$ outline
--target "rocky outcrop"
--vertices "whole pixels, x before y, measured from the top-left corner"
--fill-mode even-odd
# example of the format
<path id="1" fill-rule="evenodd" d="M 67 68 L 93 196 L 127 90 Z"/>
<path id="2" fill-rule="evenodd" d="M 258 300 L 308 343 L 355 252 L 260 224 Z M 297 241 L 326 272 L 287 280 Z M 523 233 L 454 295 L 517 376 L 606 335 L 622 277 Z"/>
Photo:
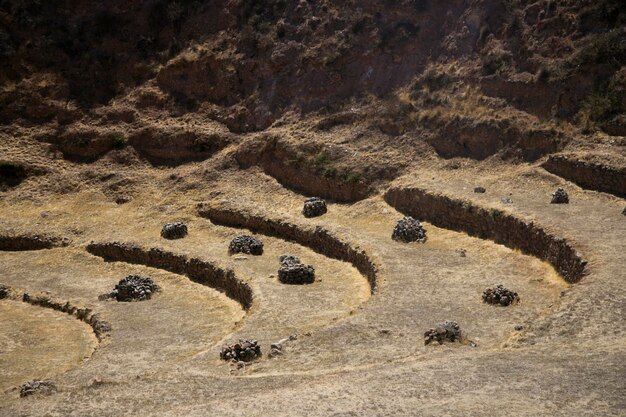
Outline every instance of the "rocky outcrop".
<path id="1" fill-rule="evenodd" d="M 238 302 L 247 310 L 252 306 L 253 298 L 253 293 L 249 284 L 237 278 L 232 270 L 223 268 L 211 262 L 172 253 L 156 248 L 146 249 L 135 245 L 116 242 L 108 242 L 104 243 L 90 243 L 87 247 L 87 251 L 108 261 L 124 262 L 144 265 L 165 270 L 170 272 L 187 276 L 191 280 L 200 284 L 208 286 L 224 293 L 229 297 Z"/>
<path id="2" fill-rule="evenodd" d="M 470 235 L 485 239 L 489 239 L 513 249 L 518 249 L 527 254 L 535 256 L 548 262 L 569 282 L 578 282 L 586 273 L 587 262 L 577 250 L 566 240 L 553 234 L 534 222 L 527 222 L 507 212 L 497 209 L 480 207 L 466 200 L 456 199 L 442 194 L 438 194 L 418 188 L 400 188 L 394 187 L 387 191 L 384 197 L 387 203 L 403 213 L 419 217 L 439 227 L 466 232 Z"/>

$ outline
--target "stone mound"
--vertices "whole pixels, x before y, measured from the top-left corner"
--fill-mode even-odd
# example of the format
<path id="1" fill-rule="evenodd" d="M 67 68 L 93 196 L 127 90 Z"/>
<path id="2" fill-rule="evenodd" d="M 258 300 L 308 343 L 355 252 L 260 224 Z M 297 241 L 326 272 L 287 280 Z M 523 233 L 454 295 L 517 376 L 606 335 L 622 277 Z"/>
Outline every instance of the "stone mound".
<path id="1" fill-rule="evenodd" d="M 257 358 L 261 357 L 261 350 L 256 340 L 239 340 L 239 342 L 232 345 L 224 345 L 221 350 L 220 356 L 221 360 L 240 362 L 238 361 L 249 362 Z"/>
<path id="2" fill-rule="evenodd" d="M 129 275 L 123 279 L 116 285 L 114 290 L 111 292 L 110 296 L 121 302 L 140 301 L 150 299 L 153 293 L 159 291 L 159 287 L 154 282 L 151 278 L 134 275 Z"/>
<path id="3" fill-rule="evenodd" d="M 279 258 L 280 260 L 281 266 L 278 271 L 278 278 L 280 282 L 287 284 L 309 284 L 315 282 L 315 270 L 313 266 L 301 263 L 299 258 L 291 255 L 284 255 Z"/>
<path id="4" fill-rule="evenodd" d="M 177 239 L 184 238 L 188 233 L 188 229 L 185 223 L 179 222 L 171 223 L 167 224 L 162 228 L 161 232 L 161 236 L 166 239 Z"/>
<path id="5" fill-rule="evenodd" d="M 327 212 L 327 207 L 326 202 L 322 199 L 315 197 L 306 200 L 304 204 L 302 212 L 305 217 L 309 218 L 321 216 Z"/>
<path id="6" fill-rule="evenodd" d="M 237 253 L 241 253 L 254 255 L 259 256 L 263 254 L 263 242 L 255 237 L 248 235 L 238 235 L 230 242 L 228 251 L 230 255 Z"/>
<path id="7" fill-rule="evenodd" d="M 425 346 L 435 341 L 441 344 L 446 341 L 453 342 L 458 341 L 462 338 L 462 333 L 459 326 L 457 322 L 451 321 L 446 320 L 445 322 L 439 324 L 435 327 L 430 329 L 424 333 L 424 338 Z"/>
<path id="8" fill-rule="evenodd" d="M 20 397 L 26 397 L 35 394 L 35 393 L 50 394 L 56 391 L 56 385 L 52 381 L 48 380 L 34 380 L 25 383 L 20 386 Z"/>
<path id="9" fill-rule="evenodd" d="M 482 296 L 484 302 L 491 304 L 498 305 L 507 306 L 519 302 L 519 297 L 517 293 L 509 290 L 500 284 L 495 287 L 485 289 Z"/>
<path id="10" fill-rule="evenodd" d="M 569 202 L 569 197 L 567 193 L 564 189 L 560 188 L 558 188 L 552 195 L 551 204 L 568 204 Z"/>
<path id="11" fill-rule="evenodd" d="M 426 231 L 419 221 L 409 216 L 407 216 L 397 222 L 392 234 L 392 239 L 396 241 L 407 242 L 424 242 L 427 240 Z"/>

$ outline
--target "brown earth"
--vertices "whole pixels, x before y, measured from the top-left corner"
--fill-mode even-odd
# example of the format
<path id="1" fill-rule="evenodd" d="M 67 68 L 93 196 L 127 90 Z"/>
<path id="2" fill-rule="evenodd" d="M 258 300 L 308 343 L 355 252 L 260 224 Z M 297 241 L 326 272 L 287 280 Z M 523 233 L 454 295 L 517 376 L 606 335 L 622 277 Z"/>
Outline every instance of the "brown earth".
<path id="1" fill-rule="evenodd" d="M 625 334 L 626 200 L 626 11 L 617 0 L 493 0 L 436 2 L 432 0 L 302 1 L 266 0 L 170 1 L 0 1 L 0 305 L 0 416 L 225 415 L 346 416 L 350 415 L 493 416 L 626 416 L 626 338 Z M 161 289 L 150 300 L 126 303 L 105 296 L 129 274 L 149 275 Z M 293 255 L 315 268 L 315 283 L 285 286 L 277 278 L 281 255 Z M 221 346 L 241 339 L 257 339 L 263 357 L 243 365 L 219 360 Z M 426 243 L 401 243 L 390 239 L 394 225 L 406 214 L 418 218 L 427 230 Z M 445 320 L 458 321 L 464 333 L 463 342 L 424 345 L 423 332 Z M 507 308 L 482 303 L 482 291 L 499 283 L 520 294 L 520 302 Z M 228 243 L 239 234 L 253 234 L 264 242 L 263 256 L 228 254 Z M 57 392 L 19 398 L 19 384 L 36 379 L 52 379 Z M 301 213 L 304 199 L 314 196 L 328 199 L 328 213 L 307 219 Z M 167 240 L 159 236 L 163 224 L 183 220 L 190 230 L 185 239 Z M 550 204 L 551 193 L 560 187 L 569 192 L 570 204 Z"/>

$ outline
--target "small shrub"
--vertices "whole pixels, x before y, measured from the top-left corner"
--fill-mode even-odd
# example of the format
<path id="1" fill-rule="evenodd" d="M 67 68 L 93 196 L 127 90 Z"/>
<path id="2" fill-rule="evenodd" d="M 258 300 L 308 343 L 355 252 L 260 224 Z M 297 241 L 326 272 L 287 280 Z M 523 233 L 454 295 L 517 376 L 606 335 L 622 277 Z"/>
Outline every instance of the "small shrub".
<path id="1" fill-rule="evenodd" d="M 322 153 L 324 152 L 320 153 L 315 157 L 313 162 L 316 167 L 316 168 L 320 168 L 329 163 L 330 161 L 329 157 L 324 153 Z"/>
<path id="2" fill-rule="evenodd" d="M 323 173 L 324 177 L 330 178 L 334 178 L 337 174 L 337 169 L 334 167 L 330 166 L 324 168 Z"/>
<path id="3" fill-rule="evenodd" d="M 118 149 L 119 149 L 123 148 L 126 144 L 126 139 L 123 134 L 119 133 L 113 133 L 111 136 L 111 141 L 113 148 Z"/>
<path id="4" fill-rule="evenodd" d="M 346 177 L 346 181 L 350 183 L 355 184 L 359 182 L 362 176 L 361 173 L 354 172 L 352 173 L 351 173 Z"/>

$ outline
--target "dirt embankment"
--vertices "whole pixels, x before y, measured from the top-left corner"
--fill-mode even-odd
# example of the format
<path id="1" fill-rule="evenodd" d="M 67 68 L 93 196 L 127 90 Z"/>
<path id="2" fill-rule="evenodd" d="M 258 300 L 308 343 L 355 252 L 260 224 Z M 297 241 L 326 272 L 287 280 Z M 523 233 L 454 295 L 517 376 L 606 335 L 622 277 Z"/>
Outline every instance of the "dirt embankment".
<path id="1" fill-rule="evenodd" d="M 392 188 L 386 192 L 385 197 L 386 202 L 401 212 L 429 222 L 439 227 L 462 231 L 484 239 L 488 239 L 547 261 L 569 282 L 578 282 L 586 273 L 586 267 L 587 263 L 571 244 L 564 239 L 553 235 L 540 226 L 532 222 L 528 223 L 510 214 L 498 209 L 488 209 L 477 206 L 468 201 L 452 198 L 446 195 L 436 194 L 417 188 Z"/>
<path id="2" fill-rule="evenodd" d="M 208 286 L 224 293 L 229 297 L 239 302 L 246 311 L 252 306 L 253 298 L 253 292 L 249 284 L 237 278 L 232 270 L 221 268 L 213 263 L 196 258 L 190 258 L 161 250 L 157 248 L 145 249 L 138 246 L 116 242 L 107 243 L 92 243 L 87 246 L 87 251 L 108 261 L 133 263 L 166 270 L 173 273 L 185 275 L 193 281 Z"/>
<path id="3" fill-rule="evenodd" d="M 54 149 L 60 151 L 65 159 L 75 162 L 87 163 L 96 161 L 111 151 L 131 147 L 143 158 L 153 165 L 162 166 L 175 166 L 185 163 L 207 159 L 230 143 L 233 139 L 230 134 L 222 130 L 217 129 L 212 125 L 194 128 L 174 123 L 165 126 L 157 125 L 144 126 L 140 122 L 135 124 L 112 128 L 93 126 L 73 126 L 62 129 L 55 133 L 46 133 L 38 137 L 39 141 L 53 144 Z"/>
<path id="4" fill-rule="evenodd" d="M 208 219 L 216 224 L 230 227 L 245 228 L 255 232 L 295 242 L 308 247 L 317 252 L 328 257 L 351 263 L 359 272 L 367 278 L 373 293 L 377 286 L 377 276 L 378 268 L 365 251 L 357 247 L 354 247 L 335 236 L 329 231 L 320 226 L 314 228 L 306 229 L 290 222 L 256 216 L 224 208 L 214 207 L 208 204 L 202 204 L 199 208 L 199 215 Z"/>
<path id="5" fill-rule="evenodd" d="M 0 251 L 23 251 L 47 249 L 58 247 L 63 247 L 69 245 L 70 241 L 67 239 L 53 236 L 37 235 L 0 235 Z"/>
<path id="6" fill-rule="evenodd" d="M 620 197 L 626 197 L 626 166 L 616 167 L 605 164 L 587 161 L 561 155 L 551 155 L 546 162 L 541 166 L 548 171 L 565 179 L 573 182 L 584 188 L 610 193 Z"/>
<path id="7" fill-rule="evenodd" d="M 110 324 L 102 319 L 98 314 L 94 314 L 90 308 L 83 308 L 72 305 L 69 301 L 64 301 L 54 298 L 48 293 L 33 295 L 17 289 L 2 285 L 0 285 L 0 299 L 4 298 L 28 303 L 32 305 L 48 308 L 71 315 L 91 326 L 98 340 L 101 341 L 106 338 L 111 330 Z"/>
<path id="8" fill-rule="evenodd" d="M 364 179 L 357 176 L 342 178 L 335 174 L 325 173 L 320 174 L 315 162 L 308 159 L 303 155 L 299 155 L 297 151 L 281 141 L 270 137 L 267 141 L 258 141 L 248 146 L 243 147 L 234 157 L 242 168 L 248 168 L 256 165 L 261 167 L 265 173 L 273 177 L 279 182 L 285 186 L 299 192 L 340 202 L 353 202 L 366 198 L 371 192 L 370 184 Z"/>

